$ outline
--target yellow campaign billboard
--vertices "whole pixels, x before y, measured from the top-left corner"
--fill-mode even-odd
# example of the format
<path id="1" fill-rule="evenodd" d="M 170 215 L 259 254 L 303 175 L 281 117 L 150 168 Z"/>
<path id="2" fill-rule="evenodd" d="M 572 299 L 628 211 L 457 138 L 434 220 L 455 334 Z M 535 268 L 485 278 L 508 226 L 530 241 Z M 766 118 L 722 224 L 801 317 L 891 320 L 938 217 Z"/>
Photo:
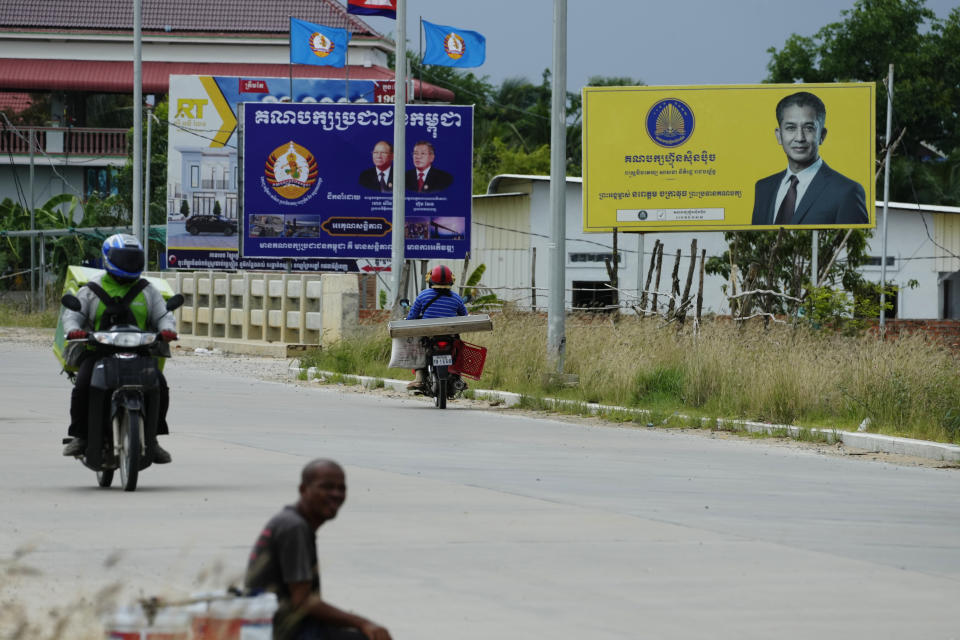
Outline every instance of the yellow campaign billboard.
<path id="1" fill-rule="evenodd" d="M 833 83 L 652 87 L 587 87 L 583 89 L 583 227 L 585 232 L 632 231 L 753 230 L 874 227 L 875 83 Z"/>

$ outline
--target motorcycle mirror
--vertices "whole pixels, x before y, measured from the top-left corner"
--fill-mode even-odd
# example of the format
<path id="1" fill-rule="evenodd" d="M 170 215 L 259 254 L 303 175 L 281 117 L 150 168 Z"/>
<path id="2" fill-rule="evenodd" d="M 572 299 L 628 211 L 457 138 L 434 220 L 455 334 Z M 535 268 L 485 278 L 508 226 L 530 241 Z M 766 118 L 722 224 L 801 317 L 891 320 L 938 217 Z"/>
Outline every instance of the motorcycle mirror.
<path id="1" fill-rule="evenodd" d="M 409 299 L 405 298 L 403 298 L 399 300 L 399 304 L 404 308 L 408 308 L 410 305 Z"/>
<path id="2" fill-rule="evenodd" d="M 185 301 L 184 296 L 180 294 L 176 294 L 169 299 L 168 299 L 166 303 L 166 307 L 168 311 L 173 311 L 183 305 Z"/>
<path id="3" fill-rule="evenodd" d="M 80 300 L 75 296 L 71 294 L 65 294 L 61 299 L 61 304 L 72 311 L 78 312 L 82 309 Z"/>

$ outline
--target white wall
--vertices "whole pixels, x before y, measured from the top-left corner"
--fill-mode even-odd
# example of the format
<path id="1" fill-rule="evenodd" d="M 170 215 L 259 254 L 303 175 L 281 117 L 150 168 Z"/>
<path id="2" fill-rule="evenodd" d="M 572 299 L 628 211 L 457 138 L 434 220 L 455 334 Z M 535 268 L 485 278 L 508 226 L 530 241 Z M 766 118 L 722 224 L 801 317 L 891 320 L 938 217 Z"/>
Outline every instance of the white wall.
<path id="1" fill-rule="evenodd" d="M 886 267 L 886 279 L 888 283 L 900 287 L 895 317 L 907 319 L 933 319 L 941 317 L 940 300 L 942 296 L 939 275 L 936 271 L 935 248 L 932 238 L 934 233 L 933 214 L 889 207 L 887 256 L 894 258 L 894 264 Z M 882 253 L 882 207 L 877 207 L 877 226 L 872 238 L 868 240 L 868 254 L 879 258 Z M 867 280 L 879 283 L 881 279 L 881 266 L 862 266 L 861 272 Z M 907 284 L 915 279 L 919 285 L 911 289 Z"/>

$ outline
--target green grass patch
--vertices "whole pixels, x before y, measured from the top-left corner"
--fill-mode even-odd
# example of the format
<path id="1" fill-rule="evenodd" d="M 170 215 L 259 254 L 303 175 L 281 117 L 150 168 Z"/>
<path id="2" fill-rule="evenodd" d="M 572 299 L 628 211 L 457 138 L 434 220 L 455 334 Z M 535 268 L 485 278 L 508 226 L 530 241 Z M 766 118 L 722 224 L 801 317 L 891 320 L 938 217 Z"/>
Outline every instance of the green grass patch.
<path id="1" fill-rule="evenodd" d="M 592 415 L 586 406 L 589 402 L 626 408 L 626 412 L 606 411 L 604 417 L 617 421 L 660 426 L 734 429 L 716 424 L 716 418 L 796 425 L 807 429 L 854 430 L 868 416 L 872 432 L 960 444 L 960 356 L 917 335 L 884 342 L 870 336 L 845 336 L 825 331 L 777 326 L 765 329 L 759 324 L 738 328 L 725 321 L 705 322 L 696 336 L 689 326 L 681 331 L 647 320 L 623 317 L 616 323 L 590 315 L 568 315 L 564 373 L 577 375 L 580 383 L 574 387 L 560 387 L 546 353 L 547 322 L 545 317 L 515 312 L 496 313 L 492 333 L 465 334 L 466 340 L 487 347 L 488 354 L 482 378 L 470 387 L 521 393 L 521 407 L 577 415 Z M 406 378 L 410 372 L 388 368 L 391 343 L 384 326 L 363 327 L 356 336 L 331 348 L 308 353 L 302 360 L 304 366 L 377 377 Z M 570 401 L 554 408 L 546 398 Z M 646 418 L 634 418 L 633 411 L 649 411 Z M 676 413 L 690 418 L 666 420 Z"/>
<path id="2" fill-rule="evenodd" d="M 50 303 L 45 312 L 28 312 L 24 305 L 9 303 L 0 303 L 0 326 L 7 326 L 33 328 L 56 328 L 60 309 L 59 303 Z"/>

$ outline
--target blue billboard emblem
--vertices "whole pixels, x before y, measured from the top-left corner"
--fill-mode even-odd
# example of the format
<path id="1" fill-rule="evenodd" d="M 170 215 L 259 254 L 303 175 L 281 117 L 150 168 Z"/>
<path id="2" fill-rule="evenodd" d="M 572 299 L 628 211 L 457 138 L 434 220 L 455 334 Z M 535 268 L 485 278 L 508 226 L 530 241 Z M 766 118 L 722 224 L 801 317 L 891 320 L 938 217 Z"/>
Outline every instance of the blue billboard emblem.
<path id="1" fill-rule="evenodd" d="M 695 123 L 692 111 L 686 103 L 678 99 L 668 98 L 655 103 L 648 112 L 646 118 L 646 127 L 648 134 L 655 143 L 663 147 L 671 148 L 681 145 L 689 139 L 693 132 Z"/>

